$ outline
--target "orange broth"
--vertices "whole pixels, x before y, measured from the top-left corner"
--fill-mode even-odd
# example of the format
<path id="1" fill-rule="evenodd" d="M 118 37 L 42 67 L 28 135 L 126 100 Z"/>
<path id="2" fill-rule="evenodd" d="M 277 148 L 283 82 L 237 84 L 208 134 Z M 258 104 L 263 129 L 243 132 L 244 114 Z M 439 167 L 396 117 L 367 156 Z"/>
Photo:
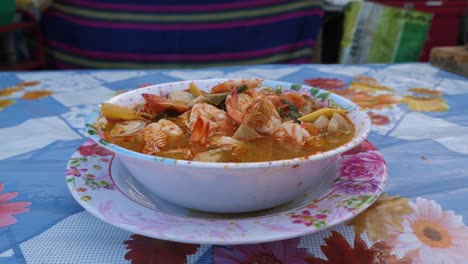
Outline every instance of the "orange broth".
<path id="1" fill-rule="evenodd" d="M 293 145 L 289 146 L 285 143 L 281 143 L 273 140 L 271 136 L 263 136 L 262 138 L 246 141 L 245 142 L 246 151 L 240 154 L 234 155 L 229 150 L 223 151 L 221 159 L 217 162 L 256 162 L 280 160 L 307 156 L 326 151 L 336 148 L 352 140 L 355 132 L 354 127 L 350 133 L 334 136 L 332 141 L 328 140 L 329 136 L 324 132 L 322 132 L 312 140 L 313 144 L 306 144 L 302 147 Z M 107 136 L 108 141 L 120 146 L 140 153 L 144 145 L 138 135 L 132 135 L 125 137 L 111 137 Z M 194 155 L 213 148 L 209 146 L 192 145 L 190 142 L 190 135 L 185 127 L 182 127 L 186 136 L 184 142 L 170 142 L 169 145 L 173 147 L 184 147 L 189 148 Z M 167 153 L 163 152 L 156 155 L 162 157 L 178 159 L 186 159 L 182 153 Z M 105 131 L 110 131 L 114 123 L 109 122 Z"/>
<path id="2" fill-rule="evenodd" d="M 277 93 L 263 89 L 259 91 L 253 89 L 259 85 L 253 79 L 252 87 L 248 87 L 252 80 L 242 80 L 242 83 L 233 88 L 233 80 L 213 87 L 211 94 L 202 92 L 192 83 L 190 87 L 190 94 L 186 91 L 178 91 L 166 96 L 159 96 L 151 94 L 141 94 L 146 102 L 132 109 L 113 105 L 106 105 L 108 121 L 106 128 L 106 138 L 109 142 L 134 151 L 168 158 L 214 162 L 261 162 L 297 158 L 331 150 L 351 141 L 355 133 L 354 125 L 344 114 L 346 110 L 334 108 L 323 108 L 312 97 L 298 93 Z M 111 120 L 119 116 L 121 120 L 127 120 L 137 127 L 127 133 L 120 134 L 116 132 L 128 123 L 123 122 L 116 126 L 112 137 L 110 132 L 117 122 Z M 220 114 L 222 125 L 210 126 L 211 118 L 219 118 Z M 196 122 L 190 128 L 199 133 L 191 132 L 187 125 L 191 116 Z M 190 97 L 188 103 L 172 99 L 177 94 L 182 99 Z M 173 134 L 161 135 L 164 129 L 171 129 L 178 132 Z M 213 129 L 213 133 L 204 131 L 200 138 L 200 127 Z M 217 92 L 224 92 L 224 97 L 214 102 L 215 98 L 208 95 L 219 97 L 223 95 Z M 329 123 L 318 122 L 320 118 L 327 119 Z M 205 111 L 206 122 L 199 116 Z M 147 129 L 152 133 L 150 138 L 146 132 L 139 133 Z M 210 100 L 199 104 L 199 98 Z M 164 139 L 164 144 L 161 148 L 160 141 Z M 237 132 L 241 122 L 243 126 Z M 224 140 L 218 141 L 222 135 Z M 214 154 L 216 159 L 210 159 Z M 237 136 L 245 139 L 233 138 Z M 347 129 L 338 129 L 343 126 Z M 290 124 L 285 122 L 296 122 Z"/>

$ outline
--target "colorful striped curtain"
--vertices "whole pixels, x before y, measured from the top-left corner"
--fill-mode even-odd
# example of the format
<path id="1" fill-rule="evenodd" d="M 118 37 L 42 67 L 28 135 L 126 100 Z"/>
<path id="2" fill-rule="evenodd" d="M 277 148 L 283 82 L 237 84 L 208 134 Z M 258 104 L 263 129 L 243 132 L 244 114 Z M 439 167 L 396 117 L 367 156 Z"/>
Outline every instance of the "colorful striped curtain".
<path id="1" fill-rule="evenodd" d="M 321 26 L 323 12 L 320 0 L 201 0 L 195 1 L 169 0 L 56 0 L 42 17 L 42 30 L 45 38 L 46 50 L 52 67 L 59 68 L 177 68 L 282 63 L 306 63 L 311 62 L 317 36 Z"/>

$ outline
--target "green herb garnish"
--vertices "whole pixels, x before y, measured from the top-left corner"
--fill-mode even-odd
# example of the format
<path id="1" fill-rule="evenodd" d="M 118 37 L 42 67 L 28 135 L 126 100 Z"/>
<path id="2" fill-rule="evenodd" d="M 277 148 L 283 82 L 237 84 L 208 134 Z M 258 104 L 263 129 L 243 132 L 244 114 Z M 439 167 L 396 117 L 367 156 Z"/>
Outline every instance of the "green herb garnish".
<path id="1" fill-rule="evenodd" d="M 285 99 L 281 99 L 281 101 L 284 105 L 279 107 L 277 110 L 280 116 L 283 117 L 288 117 L 296 123 L 300 123 L 300 121 L 298 121 L 299 116 L 298 109 L 294 103 L 290 101 Z"/>
<path id="2" fill-rule="evenodd" d="M 245 92 L 248 88 L 247 85 L 243 84 L 237 88 L 237 92 L 238 94 L 241 93 Z"/>

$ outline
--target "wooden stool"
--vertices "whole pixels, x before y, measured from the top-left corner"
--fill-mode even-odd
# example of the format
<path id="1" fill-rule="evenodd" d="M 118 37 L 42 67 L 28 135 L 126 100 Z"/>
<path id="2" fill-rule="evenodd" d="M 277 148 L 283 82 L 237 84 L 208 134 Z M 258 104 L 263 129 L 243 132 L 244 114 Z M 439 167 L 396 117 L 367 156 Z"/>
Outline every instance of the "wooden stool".
<path id="1" fill-rule="evenodd" d="M 444 47 L 437 47 L 432 49 L 430 55 L 430 62 L 433 66 L 467 77 L 468 77 L 468 43 L 464 46 Z"/>

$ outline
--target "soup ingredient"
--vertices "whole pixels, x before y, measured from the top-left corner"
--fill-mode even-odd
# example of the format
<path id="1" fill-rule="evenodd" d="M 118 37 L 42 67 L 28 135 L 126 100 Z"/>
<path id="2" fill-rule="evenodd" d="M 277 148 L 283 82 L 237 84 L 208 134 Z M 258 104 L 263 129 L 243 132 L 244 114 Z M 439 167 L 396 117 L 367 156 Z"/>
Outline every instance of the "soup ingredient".
<path id="1" fill-rule="evenodd" d="M 346 134 L 350 132 L 352 130 L 352 126 L 348 123 L 344 117 L 337 113 L 335 113 L 330 120 L 327 130 L 327 140 L 331 142 L 338 142 L 341 140 L 340 137 L 342 134 Z"/>
<path id="2" fill-rule="evenodd" d="M 338 133 L 345 133 L 349 132 L 352 128 L 351 126 L 346 120 L 343 116 L 335 112 L 330 120 L 328 127 L 328 132 L 329 134 Z"/>
<path id="3" fill-rule="evenodd" d="M 189 121 L 188 126 L 191 132 L 191 143 L 197 143 L 202 145 L 206 145 L 209 137 L 216 135 L 229 135 L 233 133 L 233 124 L 231 120 L 228 116 L 226 112 L 211 105 L 206 103 L 198 103 L 192 108 Z"/>
<path id="4" fill-rule="evenodd" d="M 241 140 L 250 140 L 255 139 L 261 137 L 261 136 L 258 132 L 251 128 L 245 125 L 241 124 L 237 129 L 233 136 L 233 138 Z"/>
<path id="5" fill-rule="evenodd" d="M 190 103 L 195 97 L 191 94 L 187 92 L 183 91 L 172 91 L 166 96 L 172 101 L 177 101 L 186 104 L 186 105 Z"/>
<path id="6" fill-rule="evenodd" d="M 151 94 L 147 94 L 145 93 L 141 95 L 145 99 L 146 103 L 141 111 L 155 116 L 162 113 L 166 111 L 173 111 L 177 113 L 182 113 L 190 109 L 185 103 L 178 101 L 168 99 L 164 97 Z"/>
<path id="7" fill-rule="evenodd" d="M 218 149 L 214 149 L 199 153 L 193 157 L 193 161 L 214 162 L 219 162 L 221 159 L 224 151 L 225 152 L 227 150 L 220 148 Z"/>
<path id="8" fill-rule="evenodd" d="M 170 149 L 172 150 L 162 151 L 157 154 L 160 156 L 161 156 L 174 159 L 192 159 L 193 157 L 193 155 L 190 149 L 186 147 L 180 147 L 182 148 Z"/>
<path id="9" fill-rule="evenodd" d="M 261 80 L 233 80 L 214 86 L 211 93 L 200 90 L 193 82 L 186 90 L 173 91 L 164 96 L 142 93 L 142 103 L 136 103 L 135 108 L 130 108 L 103 103 L 103 113 L 108 121 L 106 128 L 106 139 L 113 143 L 132 150 L 147 154 L 170 158 L 209 162 L 255 162 L 287 159 L 306 156 L 335 148 L 351 140 L 354 134 L 354 126 L 346 117 L 346 110 L 335 108 L 323 108 L 312 96 L 289 90 L 283 91 L 280 87 L 270 88 L 260 87 Z"/>
<path id="10" fill-rule="evenodd" d="M 306 115 L 299 118 L 298 119 L 299 121 L 308 122 L 313 122 L 318 119 L 321 115 L 323 115 L 329 118 L 330 118 L 336 113 L 342 114 L 347 112 L 347 111 L 343 109 L 331 108 L 322 108 L 318 110 Z"/>
<path id="11" fill-rule="evenodd" d="M 189 85 L 189 90 L 193 97 L 196 98 L 202 95 L 203 95 L 203 91 L 200 90 L 197 85 L 193 82 L 192 81 Z"/>
<path id="12" fill-rule="evenodd" d="M 151 123 L 148 125 L 140 132 L 144 146 L 142 152 L 146 154 L 155 154 L 162 151 L 162 150 L 166 150 L 172 147 L 177 147 L 184 139 L 184 134 L 181 128 L 171 121 L 162 119 L 155 123 Z"/>
<path id="13" fill-rule="evenodd" d="M 136 133 L 143 129 L 146 125 L 146 122 L 141 120 L 130 120 L 128 121 L 124 121 L 116 122 L 110 131 L 109 135 L 112 137 L 122 137 L 131 135 Z"/>
<path id="14" fill-rule="evenodd" d="M 329 124 L 329 119 L 324 115 L 322 115 L 318 117 L 318 118 L 313 124 L 316 128 L 321 129 L 325 129 L 327 128 Z"/>
<path id="15" fill-rule="evenodd" d="M 216 147 L 220 147 L 226 150 L 232 150 L 231 154 L 233 155 L 237 155 L 245 152 L 246 150 L 246 146 L 244 142 L 237 140 L 232 137 L 222 136 L 220 137 L 214 138 L 211 143 L 212 145 Z"/>
<path id="16" fill-rule="evenodd" d="M 106 118 L 107 119 L 111 121 L 128 120 L 141 120 L 144 118 L 139 115 L 135 109 L 114 104 L 108 103 L 102 103 L 101 106 L 101 112 Z"/>
<path id="17" fill-rule="evenodd" d="M 245 85 L 247 89 L 253 89 L 259 86 L 262 81 L 263 80 L 257 79 L 244 79 L 240 80 L 230 80 L 222 83 L 215 86 L 211 89 L 211 93 L 224 93 L 228 92 L 229 93 L 238 88 L 244 85 Z"/>
<path id="18" fill-rule="evenodd" d="M 251 100 L 247 95 L 242 97 L 244 99 L 240 101 L 236 90 L 234 90 L 232 94 L 226 100 L 226 109 L 229 116 L 239 124 L 243 124 L 259 132 L 270 134 L 270 135 L 280 127 L 281 123 L 281 119 L 275 107 L 271 101 L 264 97 L 259 97 Z"/>
<path id="19" fill-rule="evenodd" d="M 243 119 L 243 123 L 261 133 L 266 133 L 270 135 L 274 133 L 281 125 L 281 119 L 273 104 L 268 100 L 264 98 L 257 98 L 252 101 L 247 108 L 244 114 Z"/>
<path id="20" fill-rule="evenodd" d="M 280 128 L 279 129 L 275 131 L 274 135 L 273 135 L 275 139 L 281 141 L 285 141 L 300 145 L 304 145 L 306 141 L 310 139 L 311 138 L 311 134 L 309 132 L 305 127 L 305 125 L 303 125 L 296 123 L 290 122 L 286 122 L 288 123 L 282 123 Z"/>

